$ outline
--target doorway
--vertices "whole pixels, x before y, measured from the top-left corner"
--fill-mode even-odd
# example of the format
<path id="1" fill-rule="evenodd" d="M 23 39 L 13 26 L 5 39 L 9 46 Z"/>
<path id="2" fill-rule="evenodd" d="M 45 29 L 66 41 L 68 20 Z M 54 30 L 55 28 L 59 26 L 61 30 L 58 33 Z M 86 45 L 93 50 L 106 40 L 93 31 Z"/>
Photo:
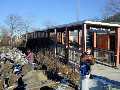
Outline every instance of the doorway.
<path id="1" fill-rule="evenodd" d="M 110 35 L 110 49 L 111 51 L 115 51 L 115 35 Z"/>

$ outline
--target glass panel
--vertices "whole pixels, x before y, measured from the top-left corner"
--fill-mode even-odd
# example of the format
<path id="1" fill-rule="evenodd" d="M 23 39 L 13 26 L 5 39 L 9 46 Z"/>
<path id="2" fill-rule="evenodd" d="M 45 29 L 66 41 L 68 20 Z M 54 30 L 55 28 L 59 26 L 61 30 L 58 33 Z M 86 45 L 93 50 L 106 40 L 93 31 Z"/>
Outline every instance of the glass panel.
<path id="1" fill-rule="evenodd" d="M 114 51 L 105 50 L 101 49 L 96 49 L 95 51 L 94 49 L 94 54 L 96 58 L 96 60 L 97 60 L 104 63 L 108 64 L 113 65 L 115 64 Z"/>

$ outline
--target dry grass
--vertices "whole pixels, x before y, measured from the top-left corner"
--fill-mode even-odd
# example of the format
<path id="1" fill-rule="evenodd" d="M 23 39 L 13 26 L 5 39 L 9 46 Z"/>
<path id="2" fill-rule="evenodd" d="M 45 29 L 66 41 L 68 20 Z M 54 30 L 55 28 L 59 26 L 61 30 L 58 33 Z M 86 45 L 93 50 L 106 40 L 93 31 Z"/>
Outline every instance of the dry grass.
<path id="1" fill-rule="evenodd" d="M 30 71 L 31 71 L 31 69 L 30 65 L 26 64 L 22 67 L 22 74 L 25 75 Z"/>
<path id="2" fill-rule="evenodd" d="M 41 61 L 45 63 L 47 65 L 48 69 L 51 69 L 56 70 L 69 78 L 73 81 L 75 81 L 73 82 L 79 81 L 80 77 L 79 78 L 79 73 L 75 72 L 70 66 L 66 65 L 63 64 L 53 57 L 50 57 L 49 53 L 48 55 L 47 53 L 45 57 L 43 54 L 39 53 L 37 55 L 38 60 L 41 62 Z"/>
<path id="3" fill-rule="evenodd" d="M 18 78 L 15 74 L 11 74 L 9 77 L 9 84 L 10 86 L 14 85 L 17 81 L 19 77 Z"/>
<path id="4" fill-rule="evenodd" d="M 3 81 L 1 79 L 0 81 L 0 90 L 4 90 L 3 85 Z"/>

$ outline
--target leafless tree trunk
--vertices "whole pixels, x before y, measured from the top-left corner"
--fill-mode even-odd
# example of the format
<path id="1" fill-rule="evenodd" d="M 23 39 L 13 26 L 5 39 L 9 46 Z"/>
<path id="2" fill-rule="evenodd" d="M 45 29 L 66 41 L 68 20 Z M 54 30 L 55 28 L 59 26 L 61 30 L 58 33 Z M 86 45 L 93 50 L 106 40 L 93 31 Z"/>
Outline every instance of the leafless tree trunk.
<path id="1" fill-rule="evenodd" d="M 15 33 L 16 32 L 21 28 L 22 18 L 20 16 L 14 15 L 9 15 L 7 18 L 6 23 L 8 26 L 10 30 L 11 34 L 11 48 L 13 45 L 13 36 Z"/>

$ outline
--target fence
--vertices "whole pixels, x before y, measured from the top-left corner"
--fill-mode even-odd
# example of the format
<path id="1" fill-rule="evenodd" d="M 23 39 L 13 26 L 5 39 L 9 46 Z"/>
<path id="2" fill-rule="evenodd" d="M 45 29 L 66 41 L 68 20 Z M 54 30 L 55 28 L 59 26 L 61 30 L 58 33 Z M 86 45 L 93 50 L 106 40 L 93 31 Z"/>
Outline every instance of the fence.
<path id="1" fill-rule="evenodd" d="M 104 63 L 102 64 L 107 64 L 112 66 L 115 65 L 115 57 L 114 59 L 115 54 L 114 51 L 107 50 L 101 49 L 95 49 L 94 52 L 94 57 L 95 57 L 97 61 Z"/>
<path id="2" fill-rule="evenodd" d="M 57 55 L 59 55 L 61 57 L 65 57 L 65 46 L 63 45 L 58 44 L 57 47 Z"/>
<path id="3" fill-rule="evenodd" d="M 74 48 L 65 48 L 65 46 L 61 45 L 57 45 L 57 55 L 55 55 L 55 47 L 52 48 L 52 47 L 49 48 L 39 49 L 39 53 L 40 51 L 43 55 L 47 56 L 46 55 L 51 58 L 52 57 L 54 61 L 55 59 L 55 62 L 58 62 L 59 64 L 59 62 L 67 65 L 71 67 L 73 70 L 74 71 L 79 73 L 80 63 L 80 57 L 82 53 L 83 52 L 79 50 Z"/>
<path id="4" fill-rule="evenodd" d="M 57 45 L 57 55 L 61 57 L 62 58 L 66 58 L 68 61 L 68 65 L 72 67 L 70 68 L 72 68 L 78 72 L 79 72 L 79 71 L 80 57 L 82 53 L 82 51 L 77 49 L 78 48 L 65 48 L 65 46 L 61 45 Z"/>
<path id="5" fill-rule="evenodd" d="M 120 90 L 120 86 L 110 85 L 105 85 L 107 86 L 103 86 L 102 89 L 103 90 Z"/>

